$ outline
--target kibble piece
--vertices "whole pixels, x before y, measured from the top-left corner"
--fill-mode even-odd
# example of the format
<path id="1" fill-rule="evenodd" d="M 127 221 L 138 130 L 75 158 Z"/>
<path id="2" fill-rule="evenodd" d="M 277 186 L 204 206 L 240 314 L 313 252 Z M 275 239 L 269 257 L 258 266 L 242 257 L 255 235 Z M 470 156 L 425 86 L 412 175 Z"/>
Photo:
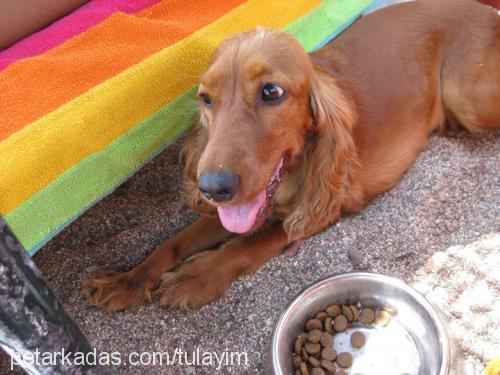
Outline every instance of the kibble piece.
<path id="1" fill-rule="evenodd" d="M 351 305 L 349 306 L 353 313 L 353 317 L 354 316 L 353 320 L 356 321 L 359 319 L 360 312 L 358 308 L 357 309 L 356 305 Z"/>
<path id="2" fill-rule="evenodd" d="M 302 362 L 300 367 L 300 371 L 302 375 L 310 375 L 310 373 L 305 362 Z"/>
<path id="3" fill-rule="evenodd" d="M 298 337 L 295 342 L 294 349 L 295 354 L 300 355 L 300 354 L 302 350 L 303 345 L 302 338 L 300 337 Z"/>
<path id="4" fill-rule="evenodd" d="M 384 310 L 380 310 L 376 313 L 375 320 L 375 324 L 382 326 L 386 326 L 388 324 L 391 319 L 391 314 Z"/>
<path id="5" fill-rule="evenodd" d="M 307 331 L 310 331 L 314 329 L 318 329 L 321 330 L 323 325 L 322 324 L 320 320 L 316 319 L 311 319 L 307 321 L 306 326 Z"/>
<path id="6" fill-rule="evenodd" d="M 321 367 L 322 367 L 329 372 L 335 374 L 336 368 L 336 367 L 333 362 L 326 360 L 321 360 Z"/>
<path id="7" fill-rule="evenodd" d="M 366 308 L 361 311 L 361 312 L 359 320 L 363 323 L 366 324 L 370 324 L 374 322 L 375 316 L 375 315 L 374 311 L 370 308 Z"/>
<path id="8" fill-rule="evenodd" d="M 332 333 L 333 331 L 333 319 L 331 317 L 327 317 L 324 323 L 324 330 L 329 333 Z"/>
<path id="9" fill-rule="evenodd" d="M 335 317 L 333 325 L 334 329 L 338 332 L 342 332 L 345 331 L 348 325 L 348 321 L 346 317 L 342 314 Z"/>
<path id="10" fill-rule="evenodd" d="M 308 333 L 307 338 L 310 343 L 318 343 L 320 340 L 322 336 L 322 331 L 321 331 L 318 329 L 313 329 Z"/>
<path id="11" fill-rule="evenodd" d="M 336 360 L 337 365 L 343 368 L 348 368 L 352 366 L 353 360 L 352 356 L 350 353 L 346 352 L 342 352 L 337 355 L 337 359 Z"/>
<path id="12" fill-rule="evenodd" d="M 323 348 L 321 352 L 321 358 L 325 360 L 332 361 L 332 362 L 335 361 L 337 355 L 336 351 L 332 348 L 328 348 Z"/>
<path id="13" fill-rule="evenodd" d="M 347 375 L 347 372 L 340 369 L 353 367 L 353 355 L 348 352 L 337 353 L 333 348 L 334 342 L 334 333 L 339 332 L 345 332 L 351 322 L 359 321 L 365 324 L 374 324 L 385 326 L 390 322 L 392 314 L 388 307 L 381 310 L 369 308 L 363 308 L 360 302 L 344 305 L 334 304 L 329 306 L 323 311 L 317 312 L 313 318 L 308 320 L 305 325 L 306 331 L 301 333 L 294 342 L 292 357 L 293 365 L 295 370 L 294 375 Z M 353 348 L 358 349 L 366 345 L 366 335 L 360 331 L 355 331 L 350 336 L 350 341 Z"/>
<path id="14" fill-rule="evenodd" d="M 315 319 L 320 320 L 318 321 L 324 322 L 325 320 L 328 316 L 328 315 L 325 311 L 321 311 L 316 314 Z"/>
<path id="15" fill-rule="evenodd" d="M 319 367 L 314 368 L 311 372 L 311 375 L 326 375 L 325 371 Z"/>
<path id="16" fill-rule="evenodd" d="M 356 331 L 351 335 L 350 340 L 352 347 L 357 348 L 361 348 L 365 343 L 366 339 L 365 335 L 361 332 L 360 331 Z"/>
<path id="17" fill-rule="evenodd" d="M 320 360 L 319 360 L 316 358 L 311 356 L 310 358 L 309 356 L 309 363 L 314 367 L 320 367 Z"/>
<path id="18" fill-rule="evenodd" d="M 304 347 L 302 350 L 302 358 L 306 361 L 308 360 L 309 356 L 309 355 Z"/>
<path id="19" fill-rule="evenodd" d="M 333 318 L 334 318 L 340 314 L 341 312 L 341 307 L 338 305 L 331 305 L 327 307 L 326 311 L 329 316 Z"/>
<path id="20" fill-rule="evenodd" d="M 305 345 L 305 349 L 308 354 L 313 355 L 321 352 L 321 345 L 318 343 L 306 343 Z"/>
<path id="21" fill-rule="evenodd" d="M 302 364 L 302 357 L 301 359 L 300 355 L 294 355 L 293 358 L 293 364 L 295 369 L 299 369 L 300 367 L 301 362 Z"/>
<path id="22" fill-rule="evenodd" d="M 320 340 L 320 344 L 324 347 L 333 347 L 333 337 L 330 333 L 326 332 L 323 332 Z"/>
<path id="23" fill-rule="evenodd" d="M 352 322 L 354 318 L 354 315 L 352 311 L 349 306 L 343 305 L 342 308 L 342 314 L 347 318 L 348 322 Z"/>

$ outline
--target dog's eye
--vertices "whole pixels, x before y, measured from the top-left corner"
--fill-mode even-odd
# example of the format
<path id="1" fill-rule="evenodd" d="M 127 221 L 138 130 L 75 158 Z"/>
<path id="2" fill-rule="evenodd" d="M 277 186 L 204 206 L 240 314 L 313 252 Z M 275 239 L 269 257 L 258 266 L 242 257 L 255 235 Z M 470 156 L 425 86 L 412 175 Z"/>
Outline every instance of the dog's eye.
<path id="1" fill-rule="evenodd" d="M 200 97 L 203 102 L 206 106 L 210 106 L 212 105 L 212 101 L 209 95 L 207 94 L 200 94 Z"/>
<path id="2" fill-rule="evenodd" d="M 272 102 L 277 100 L 281 98 L 285 94 L 285 90 L 282 88 L 276 85 L 272 84 L 268 84 L 263 87 L 262 92 L 262 100 L 266 102 Z"/>

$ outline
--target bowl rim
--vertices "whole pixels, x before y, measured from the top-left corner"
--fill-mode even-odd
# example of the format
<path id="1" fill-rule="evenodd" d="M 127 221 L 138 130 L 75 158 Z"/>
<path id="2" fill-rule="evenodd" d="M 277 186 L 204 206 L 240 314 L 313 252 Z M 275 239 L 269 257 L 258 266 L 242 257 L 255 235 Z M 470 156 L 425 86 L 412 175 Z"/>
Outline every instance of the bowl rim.
<path id="1" fill-rule="evenodd" d="M 400 279 L 374 272 L 355 272 L 348 272 L 340 273 L 324 277 L 305 287 L 294 296 L 281 311 L 279 317 L 273 327 L 271 338 L 271 368 L 274 374 L 284 374 L 283 370 L 279 368 L 277 360 L 279 356 L 278 349 L 278 339 L 285 320 L 301 298 L 311 293 L 322 285 L 327 284 L 333 280 L 341 280 L 346 278 L 359 277 L 381 280 L 400 288 L 411 295 L 429 314 L 436 330 L 440 349 L 441 347 L 441 361 L 439 370 L 436 375 L 446 375 L 449 373 L 451 364 L 451 345 L 449 336 L 446 327 L 440 315 L 440 311 L 424 296 L 414 288 Z"/>

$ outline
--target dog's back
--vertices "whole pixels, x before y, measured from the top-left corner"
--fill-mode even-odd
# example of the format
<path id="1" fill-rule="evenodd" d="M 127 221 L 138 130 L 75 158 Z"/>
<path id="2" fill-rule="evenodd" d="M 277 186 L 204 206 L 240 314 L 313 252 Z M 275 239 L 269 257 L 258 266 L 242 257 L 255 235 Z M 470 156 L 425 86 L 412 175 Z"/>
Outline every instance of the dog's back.
<path id="1" fill-rule="evenodd" d="M 461 18 L 455 21 L 454 32 L 446 49 L 441 73 L 442 93 L 442 100 L 449 122 L 456 122 L 473 131 L 500 126 L 500 12 L 489 7 L 473 4 L 467 1 L 463 5 L 460 0 L 455 6 L 459 9 Z"/>
<path id="2" fill-rule="evenodd" d="M 363 18 L 330 44 L 313 55 L 314 61 L 330 70 L 337 78 L 341 87 L 351 95 L 350 99 L 357 105 L 358 123 L 354 131 L 362 167 L 359 171 L 358 177 L 369 197 L 391 187 L 414 160 L 417 154 L 425 148 L 429 133 L 447 123 L 459 123 L 472 131 L 500 126 L 500 17 L 495 9 L 467 0 L 423 0 L 399 4 L 377 11 Z"/>

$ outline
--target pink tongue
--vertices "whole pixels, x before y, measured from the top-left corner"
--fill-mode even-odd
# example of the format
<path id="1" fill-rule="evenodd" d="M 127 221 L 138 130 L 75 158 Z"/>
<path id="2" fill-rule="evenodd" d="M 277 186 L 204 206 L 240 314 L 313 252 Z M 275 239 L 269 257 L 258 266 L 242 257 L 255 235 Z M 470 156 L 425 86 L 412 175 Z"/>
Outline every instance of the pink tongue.
<path id="1" fill-rule="evenodd" d="M 217 208 L 220 220 L 223 225 L 228 231 L 236 233 L 244 233 L 250 230 L 254 225 L 259 209 L 262 207 L 266 200 L 266 190 L 265 188 L 254 200 L 246 204 L 237 206 L 218 206 Z"/>

